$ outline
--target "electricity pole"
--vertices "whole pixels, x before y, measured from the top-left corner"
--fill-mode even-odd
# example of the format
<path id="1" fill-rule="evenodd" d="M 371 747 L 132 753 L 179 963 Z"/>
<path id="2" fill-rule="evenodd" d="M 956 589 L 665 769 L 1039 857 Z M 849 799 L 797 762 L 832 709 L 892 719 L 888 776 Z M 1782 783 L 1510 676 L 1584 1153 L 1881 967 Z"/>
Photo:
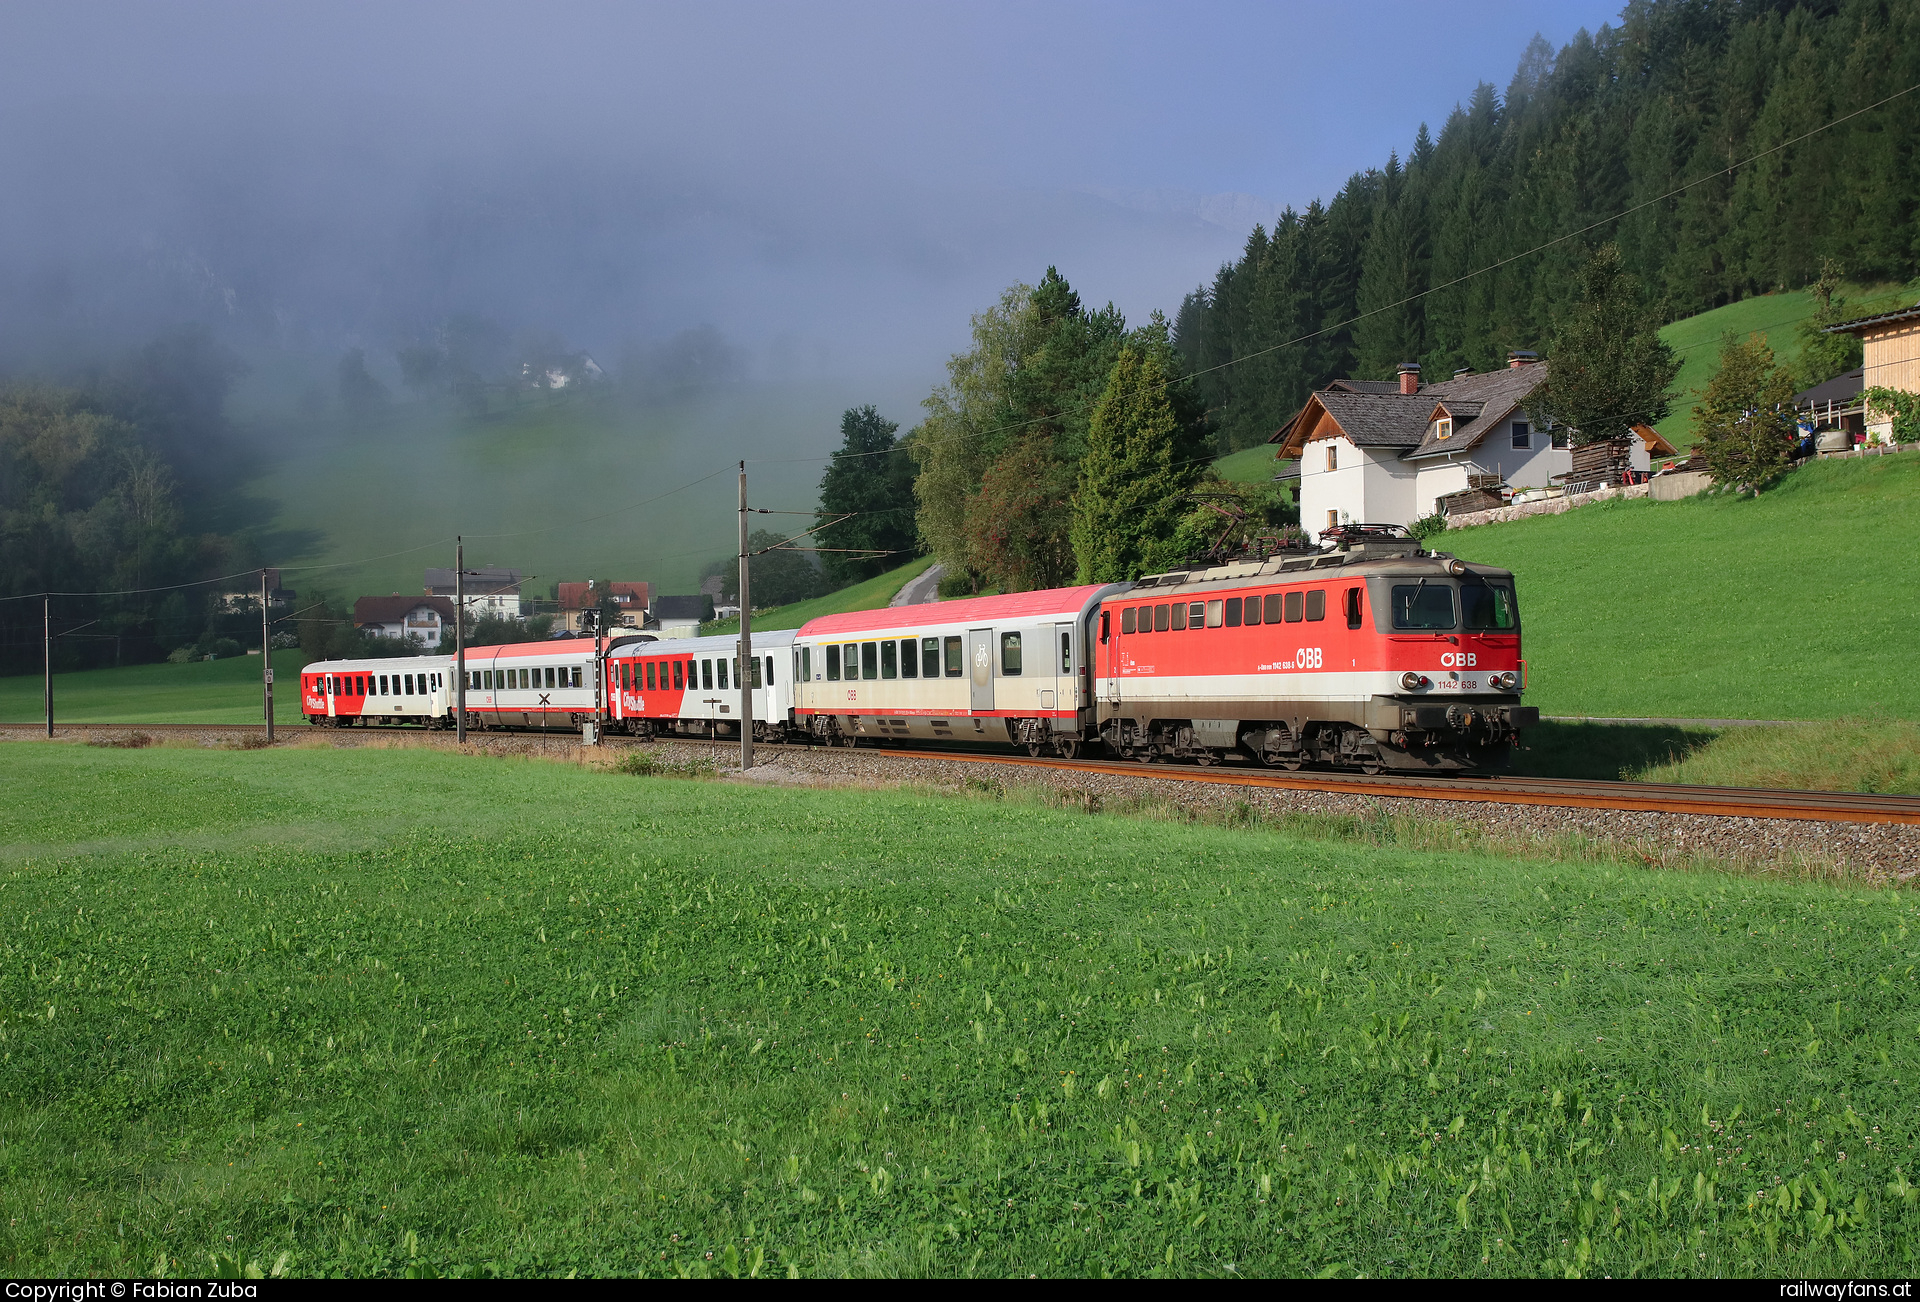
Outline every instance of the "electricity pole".
<path id="1" fill-rule="evenodd" d="M 464 596 L 464 566 L 463 537 L 456 536 L 456 675 L 455 693 L 456 715 L 456 744 L 464 745 L 466 738 L 466 723 L 465 698 L 467 677 L 465 668 L 464 618 L 466 611 Z"/>
<path id="2" fill-rule="evenodd" d="M 51 664 L 50 595 L 43 597 L 43 656 L 44 678 L 44 703 L 46 735 L 50 740 L 54 735 L 53 690 Z"/>
<path id="3" fill-rule="evenodd" d="M 267 741 L 270 746 L 273 742 L 275 725 L 273 691 L 274 676 L 271 658 L 271 642 L 268 609 L 269 594 L 267 569 L 261 570 L 261 615 L 263 674 L 263 694 Z"/>
<path id="4" fill-rule="evenodd" d="M 739 551 L 738 596 L 740 608 L 739 657 L 735 665 L 741 696 L 740 722 L 741 736 L 741 768 L 744 773 L 753 766 L 753 748 L 754 716 L 752 695 L 753 659 L 750 620 L 750 560 L 748 548 L 748 517 L 745 464 L 743 459 L 739 464 Z"/>

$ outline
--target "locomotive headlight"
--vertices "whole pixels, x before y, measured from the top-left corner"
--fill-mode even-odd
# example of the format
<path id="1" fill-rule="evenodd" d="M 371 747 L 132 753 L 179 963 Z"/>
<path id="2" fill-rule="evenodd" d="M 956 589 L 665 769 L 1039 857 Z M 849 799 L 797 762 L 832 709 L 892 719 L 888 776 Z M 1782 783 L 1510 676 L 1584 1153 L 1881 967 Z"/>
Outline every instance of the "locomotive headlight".
<path id="1" fill-rule="evenodd" d="M 1518 676 L 1513 670 L 1490 675 L 1489 686 L 1497 690 L 1511 690 L 1517 685 Z"/>
<path id="2" fill-rule="evenodd" d="M 1410 691 L 1416 690 L 1420 687 L 1427 684 L 1428 680 L 1416 672 L 1408 671 L 1402 675 L 1400 682 L 1403 690 Z"/>

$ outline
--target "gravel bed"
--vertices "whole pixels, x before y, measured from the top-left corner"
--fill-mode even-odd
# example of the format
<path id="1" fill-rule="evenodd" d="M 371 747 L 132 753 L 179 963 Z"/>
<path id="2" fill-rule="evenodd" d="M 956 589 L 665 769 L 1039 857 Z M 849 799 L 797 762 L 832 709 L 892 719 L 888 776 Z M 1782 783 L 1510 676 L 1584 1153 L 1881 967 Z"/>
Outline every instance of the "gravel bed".
<path id="1" fill-rule="evenodd" d="M 1423 799 L 1219 784 L 1128 774 L 1061 770 L 928 756 L 909 760 L 856 749 L 787 745 L 756 748 L 757 767 L 744 777 L 736 772 L 738 743 L 665 741 L 643 744 L 616 739 L 603 748 L 582 747 L 574 734 L 473 733 L 464 750 L 473 754 L 540 757 L 596 765 L 611 764 L 636 745 L 675 767 L 713 765 L 720 780 L 807 786 L 881 787 L 907 785 L 973 795 L 1012 793 L 1090 812 L 1139 812 L 1222 821 L 1293 822 L 1307 829 L 1437 849 L 1476 846 L 1519 853 L 1613 858 L 1653 865 L 1704 863 L 1878 882 L 1905 881 L 1920 874 L 1920 825 L 1866 824 Z M 455 750 L 452 735 L 411 730 L 294 728 L 279 731 L 276 747 L 320 744 L 348 748 L 426 745 Z M 145 731 L 156 743 L 228 748 L 260 745 L 261 731 L 208 725 Z M 56 739 L 103 745 L 124 744 L 142 730 L 138 725 L 70 725 L 56 728 Z M 0 738 L 39 738 L 40 725 L 0 725 Z"/>

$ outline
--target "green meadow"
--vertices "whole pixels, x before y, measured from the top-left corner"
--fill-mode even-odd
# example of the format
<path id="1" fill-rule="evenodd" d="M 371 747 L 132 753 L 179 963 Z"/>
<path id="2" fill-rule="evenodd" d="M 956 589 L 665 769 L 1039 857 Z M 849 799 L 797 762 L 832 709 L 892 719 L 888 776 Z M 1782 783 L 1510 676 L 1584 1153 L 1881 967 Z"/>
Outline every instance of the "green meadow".
<path id="1" fill-rule="evenodd" d="M 935 562 L 932 556 L 922 556 L 875 577 L 819 597 L 755 613 L 753 628 L 769 630 L 798 629 L 811 619 L 825 615 L 885 607 L 906 583 L 921 574 Z M 738 633 L 739 621 L 734 618 L 703 625 L 703 633 L 716 634 Z"/>
<path id="2" fill-rule="evenodd" d="M 1581 507 L 1564 513 L 1447 532 L 1428 544 L 1477 562 L 1509 567 L 1516 575 L 1531 685 L 1526 699 L 1550 715 L 1808 720 L 1854 717 L 1920 720 L 1920 681 L 1909 669 L 1920 590 L 1920 568 L 1911 563 L 1914 537 L 1920 536 L 1920 456 L 1809 463 L 1760 497 L 1702 496 L 1679 502 L 1619 501 Z"/>
<path id="3" fill-rule="evenodd" d="M 179 664 L 159 663 L 54 675 L 54 704 L 56 723 L 175 723 L 240 724 L 265 722 L 260 657 L 244 655 L 217 660 Z M 0 677 L 0 723 L 30 722 L 44 719 L 43 678 L 39 675 Z M 301 724 L 299 671 L 308 658 L 296 650 L 275 651 L 275 723 Z"/>
<path id="4" fill-rule="evenodd" d="M 1416 849 L 1383 824 L 1368 841 L 1309 839 L 1295 825 L 1227 827 L 1068 812 L 1008 797 L 759 788 L 410 749 L 120 750 L 23 741 L 0 746 L 0 782 L 32 797 L 0 803 L 0 1169 L 0 1272 L 45 1277 L 134 1274 L 816 1276 L 1886 1276 L 1912 1273 L 1920 1252 L 1916 1012 L 1920 917 L 1909 892 Z"/>

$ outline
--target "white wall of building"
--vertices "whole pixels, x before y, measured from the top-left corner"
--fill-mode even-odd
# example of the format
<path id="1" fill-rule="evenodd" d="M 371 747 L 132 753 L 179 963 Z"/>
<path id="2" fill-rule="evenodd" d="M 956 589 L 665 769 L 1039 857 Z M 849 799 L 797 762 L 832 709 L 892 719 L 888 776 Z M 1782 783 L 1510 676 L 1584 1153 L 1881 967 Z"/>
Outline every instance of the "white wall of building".
<path id="1" fill-rule="evenodd" d="M 1414 466 L 1399 459 L 1400 448 L 1362 449 L 1344 437 L 1312 441 L 1304 449 L 1300 464 L 1300 495 L 1302 528 L 1314 539 L 1330 523 L 1406 523 L 1412 519 L 1416 480 Z M 1328 469 L 1328 450 L 1334 454 L 1334 468 Z"/>

